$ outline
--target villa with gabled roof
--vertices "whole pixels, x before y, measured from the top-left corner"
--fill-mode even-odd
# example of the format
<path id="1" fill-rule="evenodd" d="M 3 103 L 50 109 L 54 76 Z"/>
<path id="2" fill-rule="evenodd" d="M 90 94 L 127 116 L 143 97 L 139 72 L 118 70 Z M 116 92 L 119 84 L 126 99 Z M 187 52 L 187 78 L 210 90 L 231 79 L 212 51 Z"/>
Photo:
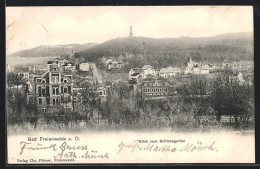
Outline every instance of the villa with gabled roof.
<path id="1" fill-rule="evenodd" d="M 32 85 L 30 81 L 30 84 L 28 82 L 28 86 L 28 87 L 35 89 L 33 90 L 29 90 L 27 96 L 27 103 L 31 104 L 29 103 L 36 101 L 36 102 L 38 106 L 42 111 L 42 112 L 46 112 L 47 108 L 52 107 L 56 105 L 66 105 L 66 109 L 71 107 L 73 89 L 72 74 L 68 71 L 62 71 L 62 68 L 58 66 L 58 63 L 54 61 L 55 62 L 48 62 L 48 69 L 44 74 L 35 76 L 33 78 Z M 32 86 L 33 87 L 29 86 L 29 85 L 31 84 Z"/>

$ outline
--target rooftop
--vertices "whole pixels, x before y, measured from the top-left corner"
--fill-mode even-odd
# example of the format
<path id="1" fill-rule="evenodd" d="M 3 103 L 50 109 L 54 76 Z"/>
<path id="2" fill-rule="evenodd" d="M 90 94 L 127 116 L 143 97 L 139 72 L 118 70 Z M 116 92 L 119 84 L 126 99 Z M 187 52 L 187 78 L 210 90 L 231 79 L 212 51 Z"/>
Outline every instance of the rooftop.
<path id="1" fill-rule="evenodd" d="M 141 68 L 144 69 L 150 69 L 148 68 L 152 69 L 154 68 L 150 65 L 145 65 Z"/>
<path id="2" fill-rule="evenodd" d="M 136 76 L 140 74 L 141 73 L 135 72 L 137 73 L 134 73 L 130 76 Z"/>

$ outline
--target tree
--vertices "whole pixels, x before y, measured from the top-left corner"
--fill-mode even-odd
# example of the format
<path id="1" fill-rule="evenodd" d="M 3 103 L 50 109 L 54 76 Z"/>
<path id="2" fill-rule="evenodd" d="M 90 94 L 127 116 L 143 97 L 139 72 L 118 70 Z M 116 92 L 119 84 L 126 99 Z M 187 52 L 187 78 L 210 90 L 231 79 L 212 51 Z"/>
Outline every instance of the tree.
<path id="1" fill-rule="evenodd" d="M 115 83 L 113 83 L 113 91 L 115 91 L 114 95 L 115 94 L 118 94 L 120 100 L 122 100 L 124 98 L 128 98 L 128 96 L 130 89 L 128 83 L 127 83 L 123 81 L 119 81 Z"/>
<path id="2" fill-rule="evenodd" d="M 194 110 L 194 118 L 198 123 L 199 126 L 201 123 L 200 117 L 206 114 L 208 107 L 207 101 L 208 95 L 207 96 L 208 86 L 208 82 L 205 76 L 191 76 L 190 83 L 188 84 L 183 85 L 182 87 L 178 89 L 178 93 L 193 107 L 190 109 Z"/>
<path id="3" fill-rule="evenodd" d="M 9 87 L 17 86 L 15 87 L 18 88 L 19 86 L 23 86 L 24 88 L 25 84 L 25 81 L 23 77 L 24 76 L 22 76 L 18 74 L 12 73 L 8 73 L 7 76 L 7 83 Z"/>
<path id="4" fill-rule="evenodd" d="M 34 128 L 38 127 L 37 126 L 37 123 L 40 118 L 42 117 L 38 109 L 38 105 L 37 102 L 36 97 L 33 97 L 33 99 L 29 99 L 28 103 L 26 105 L 26 111 L 27 121 L 29 121 L 32 125 L 33 123 Z"/>
<path id="5" fill-rule="evenodd" d="M 249 121 L 253 116 L 254 109 L 253 102 L 253 89 L 251 85 L 246 82 L 241 83 L 236 77 L 237 72 L 226 71 L 223 73 L 218 75 L 214 80 L 212 84 L 210 96 L 211 103 L 212 107 L 215 111 L 216 112 L 217 120 L 220 121 L 221 114 L 222 115 L 229 115 L 230 117 L 230 124 L 231 122 L 231 118 L 233 117 L 235 121 L 235 128 L 238 129 L 240 125 L 248 126 Z"/>
<path id="6" fill-rule="evenodd" d="M 25 107 L 26 103 L 27 97 L 25 90 L 25 82 L 22 76 L 13 73 L 9 73 L 8 75 L 7 73 L 7 82 L 8 86 L 7 91 L 7 96 L 8 106 L 11 111 L 7 111 L 11 114 L 8 114 L 8 116 L 10 124 L 13 123 L 22 123 L 26 121 Z"/>
<path id="7" fill-rule="evenodd" d="M 83 116 L 84 116 L 86 121 L 89 122 L 90 118 L 94 117 L 93 116 L 94 107 L 96 106 L 96 102 L 98 97 L 96 90 L 97 90 L 97 84 L 91 84 L 90 82 L 86 81 L 80 81 L 82 82 L 78 82 L 77 85 L 79 88 L 78 92 L 79 92 L 81 99 L 82 104 L 80 105 L 79 106 L 79 107 L 83 107 L 83 110 L 80 111 L 83 113 L 79 113 Z"/>

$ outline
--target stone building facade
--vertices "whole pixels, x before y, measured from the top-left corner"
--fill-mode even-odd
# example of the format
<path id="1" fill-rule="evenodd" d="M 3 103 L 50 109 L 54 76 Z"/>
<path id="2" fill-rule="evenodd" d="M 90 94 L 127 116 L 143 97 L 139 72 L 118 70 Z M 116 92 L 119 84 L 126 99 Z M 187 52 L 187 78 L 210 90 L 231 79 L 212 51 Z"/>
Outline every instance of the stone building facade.
<path id="1" fill-rule="evenodd" d="M 143 97 L 147 99 L 152 98 L 160 97 L 164 97 L 168 96 L 169 88 L 168 82 L 160 80 L 155 80 L 151 81 L 144 81 L 143 86 L 142 84 L 142 89 Z"/>
<path id="2" fill-rule="evenodd" d="M 66 107 L 71 107 L 73 88 L 72 75 L 67 72 L 65 73 L 63 72 L 61 67 L 55 62 L 52 62 L 54 63 L 48 65 L 48 69 L 45 73 L 40 76 L 34 76 L 33 79 L 33 88 L 32 92 L 29 92 L 27 96 L 27 101 L 28 105 L 31 102 L 36 101 L 37 104 L 39 108 L 42 112 L 46 112 L 47 109 L 56 105 L 66 105 Z"/>

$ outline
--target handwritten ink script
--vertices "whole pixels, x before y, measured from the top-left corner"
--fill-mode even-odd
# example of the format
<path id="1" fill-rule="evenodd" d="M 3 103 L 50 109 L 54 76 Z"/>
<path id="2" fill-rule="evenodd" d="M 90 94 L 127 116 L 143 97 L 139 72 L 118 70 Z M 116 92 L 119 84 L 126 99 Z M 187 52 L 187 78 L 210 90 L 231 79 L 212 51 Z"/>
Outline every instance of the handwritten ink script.
<path id="1" fill-rule="evenodd" d="M 216 141 L 212 140 L 211 141 L 207 140 L 199 140 L 167 139 L 154 139 L 144 140 L 140 139 L 134 140 L 117 140 L 117 142 L 107 146 L 107 144 L 101 141 L 97 144 L 85 139 L 85 140 L 81 139 L 77 136 L 73 137 L 28 137 L 19 142 L 19 156 L 16 160 L 17 163 L 69 163 L 86 162 L 90 161 L 94 162 L 98 160 L 102 162 L 110 162 L 111 159 L 120 159 L 127 155 L 131 155 L 135 158 L 135 155 L 144 156 L 148 153 L 190 153 L 213 152 L 217 153 L 219 150 Z"/>
<path id="2" fill-rule="evenodd" d="M 237 134 L 225 134 L 221 133 L 211 134 L 187 134 L 165 133 L 152 134 L 148 133 L 112 133 L 98 133 L 72 133 L 68 134 L 61 133 L 60 135 L 51 133 L 46 134 L 30 133 L 27 135 L 8 135 L 8 164 L 60 164 L 64 163 L 68 164 L 115 163 L 208 163 L 212 162 L 217 163 L 244 162 L 254 162 L 254 147 L 249 146 L 254 143 L 253 135 L 241 136 Z M 241 154 L 238 152 L 247 152 Z"/>
<path id="3" fill-rule="evenodd" d="M 127 151 L 132 153 L 137 151 L 141 151 L 160 152 L 193 152 L 198 151 L 196 152 L 207 151 L 213 151 L 218 152 L 218 150 L 216 147 L 216 141 L 211 142 L 206 144 L 202 141 L 198 141 L 194 144 L 195 143 L 186 143 L 185 140 L 140 140 L 136 140 L 132 142 L 134 143 L 126 143 L 122 141 L 118 146 L 118 154 L 122 152 L 123 151 Z M 166 143 L 167 144 L 162 144 L 162 143 Z M 181 145 L 178 144 L 182 143 L 181 144 Z"/>
<path id="4" fill-rule="evenodd" d="M 27 160 L 23 159 L 17 159 L 18 164 L 19 163 L 37 162 L 44 163 L 61 162 L 74 162 L 78 159 L 109 159 L 109 154 L 108 152 L 102 153 L 96 150 L 90 149 L 88 145 L 86 144 L 73 145 L 69 143 L 73 141 L 79 141 L 80 139 L 77 135 L 74 139 L 72 138 L 58 137 L 60 138 L 39 137 L 40 138 L 34 137 L 35 138 L 30 137 L 29 136 L 27 141 L 21 141 L 20 144 L 20 151 L 19 155 L 23 155 L 24 153 L 28 153 L 28 151 L 50 151 L 54 154 L 52 159 L 45 159 L 41 158 L 37 159 L 31 159 Z M 34 142 L 38 141 L 39 139 L 40 143 L 39 142 L 35 143 Z M 50 142 L 56 142 L 54 143 L 48 143 Z"/>

